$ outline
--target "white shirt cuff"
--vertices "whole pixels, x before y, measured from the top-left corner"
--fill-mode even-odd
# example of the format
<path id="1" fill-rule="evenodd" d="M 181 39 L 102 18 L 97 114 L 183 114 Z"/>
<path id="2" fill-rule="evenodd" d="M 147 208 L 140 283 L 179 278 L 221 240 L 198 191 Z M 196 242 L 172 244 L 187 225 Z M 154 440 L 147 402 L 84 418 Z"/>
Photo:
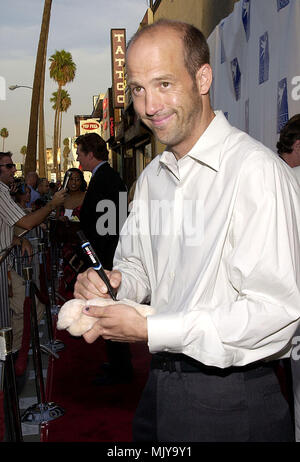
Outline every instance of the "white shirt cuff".
<path id="1" fill-rule="evenodd" d="M 177 353 L 182 351 L 182 314 L 158 314 L 158 315 L 147 316 L 148 338 L 148 346 L 151 353 L 162 352 L 160 351 Z"/>

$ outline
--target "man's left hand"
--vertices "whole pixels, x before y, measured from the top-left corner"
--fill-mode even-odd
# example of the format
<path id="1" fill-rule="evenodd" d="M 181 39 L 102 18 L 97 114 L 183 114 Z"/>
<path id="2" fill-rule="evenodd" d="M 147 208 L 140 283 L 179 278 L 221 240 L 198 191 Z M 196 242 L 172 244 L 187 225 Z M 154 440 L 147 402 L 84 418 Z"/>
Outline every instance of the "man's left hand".
<path id="1" fill-rule="evenodd" d="M 29 263 L 30 263 L 32 259 L 33 249 L 31 244 L 27 239 L 23 238 L 22 237 L 21 250 L 21 255 L 24 256 L 25 252 L 26 252 L 29 258 Z"/>
<path id="2" fill-rule="evenodd" d="M 98 307 L 100 306 L 91 306 L 83 310 L 86 315 L 99 318 L 92 328 L 87 332 L 83 336 L 87 343 L 92 343 L 100 336 L 107 340 L 122 342 L 147 342 L 148 338 L 147 327 L 147 319 L 141 315 L 131 306 L 123 304 L 117 304 Z"/>

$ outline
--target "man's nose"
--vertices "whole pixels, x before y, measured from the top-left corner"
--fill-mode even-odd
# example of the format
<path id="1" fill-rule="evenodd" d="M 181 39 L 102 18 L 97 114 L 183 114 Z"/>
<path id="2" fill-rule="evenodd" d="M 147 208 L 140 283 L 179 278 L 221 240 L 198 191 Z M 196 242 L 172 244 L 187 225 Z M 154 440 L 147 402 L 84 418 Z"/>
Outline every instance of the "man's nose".
<path id="1" fill-rule="evenodd" d="M 152 116 L 154 115 L 162 109 L 162 104 L 160 96 L 155 90 L 151 90 L 146 93 L 145 98 L 145 112 L 147 116 Z"/>

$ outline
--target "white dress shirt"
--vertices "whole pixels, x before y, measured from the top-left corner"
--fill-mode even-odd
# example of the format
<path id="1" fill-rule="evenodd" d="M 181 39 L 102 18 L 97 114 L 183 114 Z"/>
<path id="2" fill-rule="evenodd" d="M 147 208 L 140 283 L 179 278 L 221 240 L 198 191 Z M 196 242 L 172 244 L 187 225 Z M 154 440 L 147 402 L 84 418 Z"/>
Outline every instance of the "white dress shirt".
<path id="1" fill-rule="evenodd" d="M 300 166 L 296 166 L 298 167 L 294 167 L 292 170 L 292 171 L 294 175 L 297 179 L 300 186 Z"/>
<path id="2" fill-rule="evenodd" d="M 164 351 L 185 354 L 208 365 L 220 367 L 239 366 L 263 359 L 286 356 L 290 351 L 290 341 L 296 329 L 300 315 L 300 263 L 299 240 L 300 219 L 299 186 L 287 165 L 276 155 L 263 145 L 229 124 L 222 112 L 216 110 L 216 116 L 190 152 L 178 161 L 171 152 L 164 151 L 148 165 L 138 180 L 133 208 L 123 228 L 115 257 L 114 268 L 122 271 L 122 281 L 118 294 L 119 299 L 126 298 L 141 302 L 148 300 L 156 310 L 156 314 L 148 317 L 148 345 L 151 353 Z"/>
<path id="3" fill-rule="evenodd" d="M 24 210 L 14 201 L 10 194 L 10 188 L 0 180 L 0 253 L 4 252 L 8 247 L 12 244 L 14 232 L 14 227 L 15 223 L 19 221 L 25 214 Z M 10 255 L 9 258 L 9 266 L 11 266 L 12 260 Z"/>

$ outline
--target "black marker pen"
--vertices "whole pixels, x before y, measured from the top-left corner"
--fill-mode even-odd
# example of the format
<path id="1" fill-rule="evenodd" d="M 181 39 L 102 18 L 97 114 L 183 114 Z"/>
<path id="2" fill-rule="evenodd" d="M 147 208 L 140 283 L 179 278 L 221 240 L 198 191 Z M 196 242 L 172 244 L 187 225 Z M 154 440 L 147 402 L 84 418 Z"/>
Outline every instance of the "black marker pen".
<path id="1" fill-rule="evenodd" d="M 81 246 L 83 250 L 88 257 L 91 263 L 93 268 L 99 275 L 106 285 L 109 293 L 111 297 L 114 301 L 117 301 L 116 296 L 108 278 L 103 268 L 101 263 L 98 258 L 90 243 L 87 239 L 82 231 L 78 231 L 77 234 L 81 242 Z"/>

